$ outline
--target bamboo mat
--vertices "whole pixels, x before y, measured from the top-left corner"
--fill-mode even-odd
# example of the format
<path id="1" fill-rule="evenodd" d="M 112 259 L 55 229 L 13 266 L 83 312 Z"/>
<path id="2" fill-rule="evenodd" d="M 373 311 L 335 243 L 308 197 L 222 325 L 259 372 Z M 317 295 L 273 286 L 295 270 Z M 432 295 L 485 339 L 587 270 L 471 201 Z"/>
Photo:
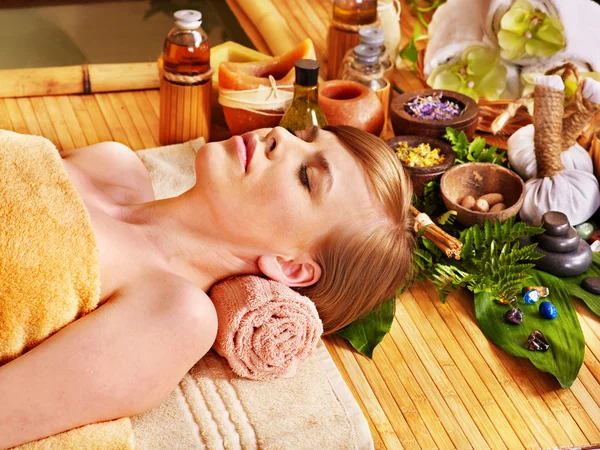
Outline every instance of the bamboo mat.
<path id="1" fill-rule="evenodd" d="M 576 304 L 586 341 L 585 359 L 579 377 L 570 389 L 562 390 L 551 376 L 539 372 L 528 362 L 511 356 L 487 341 L 475 323 L 472 295 L 465 291 L 458 292 L 442 305 L 431 285 L 417 282 L 398 299 L 396 316 L 391 332 L 376 350 L 372 361 L 351 350 L 345 341 L 334 337 L 325 339 L 330 353 L 369 421 L 377 449 L 459 449 L 548 448 L 577 446 L 600 442 L 600 321 L 584 305 Z M 159 93 L 155 90 L 104 94 L 11 98 L 0 99 L 0 128 L 46 136 L 60 149 L 66 150 L 109 140 L 122 142 L 135 150 L 158 146 Z M 314 40 L 322 65 L 326 65 L 325 34 L 331 3 L 327 0 L 260 0 L 275 6 L 274 14 L 288 21 L 291 32 L 298 41 L 308 36 Z M 421 87 L 411 71 L 407 68 L 396 75 L 398 84 L 407 90 Z M 402 13 L 403 42 L 409 39 L 414 21 L 405 6 Z M 257 46 L 264 51 L 268 41 L 266 35 Z M 242 5 L 232 5 L 234 11 L 244 13 Z M 248 15 L 244 26 L 253 26 Z M 227 132 L 218 128 L 217 138 Z M 227 0 L 231 4 L 241 0 Z"/>

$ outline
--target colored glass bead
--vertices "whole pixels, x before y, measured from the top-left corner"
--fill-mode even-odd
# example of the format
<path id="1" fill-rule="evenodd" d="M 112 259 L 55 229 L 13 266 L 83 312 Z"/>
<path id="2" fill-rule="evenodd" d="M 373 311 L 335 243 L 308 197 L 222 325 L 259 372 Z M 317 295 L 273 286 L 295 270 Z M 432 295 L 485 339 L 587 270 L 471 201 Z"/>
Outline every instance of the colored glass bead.
<path id="1" fill-rule="evenodd" d="M 558 311 L 556 307 L 551 303 L 547 301 L 543 301 L 539 306 L 539 311 L 541 316 L 546 319 L 554 319 L 558 316 Z"/>
<path id="2" fill-rule="evenodd" d="M 524 302 L 528 304 L 532 304 L 537 302 L 540 298 L 540 296 L 537 290 L 533 289 L 526 292 L 523 297 L 524 297 Z"/>
<path id="3" fill-rule="evenodd" d="M 588 241 L 589 244 L 593 244 L 595 241 L 599 241 L 600 239 L 600 230 L 597 230 L 593 232 L 589 238 Z"/>
<path id="4" fill-rule="evenodd" d="M 585 222 L 576 226 L 575 228 L 581 238 L 582 239 L 587 241 L 591 236 L 592 234 L 596 229 L 595 225 L 593 223 L 589 222 Z"/>
<path id="5" fill-rule="evenodd" d="M 507 311 L 504 317 L 506 322 L 513 325 L 519 325 L 521 324 L 523 319 L 523 315 L 521 309 L 517 308 L 511 308 L 511 309 Z"/>
<path id="6" fill-rule="evenodd" d="M 540 351 L 544 352 L 548 350 L 550 346 L 549 343 L 541 332 L 537 330 L 533 331 L 528 338 L 526 346 L 529 350 L 534 351 Z"/>
<path id="7" fill-rule="evenodd" d="M 536 290 L 538 293 L 540 298 L 544 298 L 549 296 L 549 290 L 547 287 L 543 286 L 527 286 L 522 289 L 522 294 L 525 295 L 528 291 L 532 290 Z"/>

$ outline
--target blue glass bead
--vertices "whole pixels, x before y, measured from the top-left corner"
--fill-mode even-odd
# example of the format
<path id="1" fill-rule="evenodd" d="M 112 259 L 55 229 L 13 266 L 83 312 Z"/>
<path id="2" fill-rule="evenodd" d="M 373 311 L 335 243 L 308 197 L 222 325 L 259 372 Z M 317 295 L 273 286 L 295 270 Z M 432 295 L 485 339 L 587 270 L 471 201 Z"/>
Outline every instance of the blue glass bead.
<path id="1" fill-rule="evenodd" d="M 547 301 L 543 301 L 539 306 L 539 311 L 541 316 L 546 319 L 554 319 L 558 316 L 558 312 L 556 307 L 551 303 Z"/>
<path id="2" fill-rule="evenodd" d="M 529 291 L 524 294 L 524 302 L 528 304 L 532 304 L 537 302 L 540 298 L 539 294 L 537 290 L 534 289 Z"/>

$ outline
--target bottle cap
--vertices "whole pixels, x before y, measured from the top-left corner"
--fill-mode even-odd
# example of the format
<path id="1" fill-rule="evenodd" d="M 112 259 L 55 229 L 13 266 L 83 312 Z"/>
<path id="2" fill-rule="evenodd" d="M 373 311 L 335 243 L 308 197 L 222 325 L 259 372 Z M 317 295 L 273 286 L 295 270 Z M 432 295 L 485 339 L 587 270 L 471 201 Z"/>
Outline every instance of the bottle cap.
<path id="1" fill-rule="evenodd" d="M 381 51 L 379 47 L 361 44 L 354 47 L 354 53 L 356 61 L 360 64 L 367 65 L 374 64 L 378 62 Z"/>
<path id="2" fill-rule="evenodd" d="M 302 86 L 316 86 L 318 82 L 318 75 L 320 66 L 318 61 L 309 59 L 301 59 L 295 62 L 295 83 Z"/>
<path id="3" fill-rule="evenodd" d="M 384 44 L 384 33 L 382 29 L 377 27 L 366 27 L 359 30 L 359 38 L 360 44 L 362 44 L 379 47 Z"/>
<path id="4" fill-rule="evenodd" d="M 196 29 L 200 27 L 202 22 L 202 15 L 199 11 L 193 10 L 180 10 L 175 12 L 173 16 L 175 21 L 175 25 L 180 29 L 191 30 Z"/>

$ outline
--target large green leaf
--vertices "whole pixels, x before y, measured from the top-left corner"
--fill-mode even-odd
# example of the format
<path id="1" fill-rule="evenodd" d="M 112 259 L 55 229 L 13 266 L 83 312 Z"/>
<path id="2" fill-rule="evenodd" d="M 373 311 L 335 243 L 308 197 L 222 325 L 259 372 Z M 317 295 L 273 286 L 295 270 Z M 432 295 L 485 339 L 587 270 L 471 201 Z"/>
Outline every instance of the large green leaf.
<path id="1" fill-rule="evenodd" d="M 593 294 L 581 288 L 580 284 L 583 279 L 589 277 L 600 277 L 600 253 L 594 252 L 593 257 L 593 265 L 584 273 L 578 276 L 565 278 L 562 278 L 566 288 L 571 295 L 582 300 L 596 315 L 600 316 L 600 295 Z"/>
<path id="2" fill-rule="evenodd" d="M 366 316 L 354 322 L 340 330 L 337 334 L 348 340 L 353 347 L 359 352 L 369 358 L 372 358 L 373 352 L 376 347 L 390 330 L 394 319 L 396 304 L 395 297 L 386 301 Z"/>
<path id="3" fill-rule="evenodd" d="M 519 302 L 519 307 L 523 312 L 523 324 L 516 326 L 505 323 L 504 315 L 510 307 L 492 301 L 489 293 L 484 292 L 475 294 L 475 307 L 476 317 L 480 327 L 486 336 L 495 343 L 508 352 L 519 357 L 528 358 L 539 370 L 550 373 L 555 376 L 563 388 L 569 388 L 575 380 L 583 362 L 585 342 L 583 334 L 569 293 L 561 279 L 541 271 L 531 270 L 532 285 L 548 286 L 550 293 L 548 300 L 555 305 L 559 313 L 558 317 L 553 320 L 542 319 L 538 311 L 539 303 L 530 305 Z M 529 351 L 526 347 L 527 338 L 535 329 L 542 332 L 550 344 L 550 349 L 546 352 Z"/>

